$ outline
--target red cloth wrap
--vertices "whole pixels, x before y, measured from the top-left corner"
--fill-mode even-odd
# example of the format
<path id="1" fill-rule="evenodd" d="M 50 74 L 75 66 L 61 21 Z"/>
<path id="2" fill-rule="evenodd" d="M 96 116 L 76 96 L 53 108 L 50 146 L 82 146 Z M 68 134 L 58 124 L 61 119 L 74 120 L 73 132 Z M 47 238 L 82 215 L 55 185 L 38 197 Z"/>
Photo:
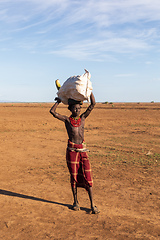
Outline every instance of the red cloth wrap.
<path id="1" fill-rule="evenodd" d="M 90 186 L 91 188 L 93 184 L 91 166 L 88 157 L 87 152 L 77 152 L 67 149 L 66 156 L 67 165 L 70 173 L 70 179 L 72 188 L 73 187 L 81 187 L 86 189 L 87 190 L 88 190 Z M 84 147 L 83 144 L 76 144 L 68 140 L 68 147 L 70 148 L 74 148 L 81 149 Z"/>

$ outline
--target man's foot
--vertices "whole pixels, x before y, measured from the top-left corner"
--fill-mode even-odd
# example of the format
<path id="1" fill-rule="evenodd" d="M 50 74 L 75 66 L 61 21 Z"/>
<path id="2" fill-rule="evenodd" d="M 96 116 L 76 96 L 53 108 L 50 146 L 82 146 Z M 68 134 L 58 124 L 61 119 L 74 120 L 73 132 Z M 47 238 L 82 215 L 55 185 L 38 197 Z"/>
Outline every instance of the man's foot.
<path id="1" fill-rule="evenodd" d="M 91 212 L 92 214 L 96 214 L 100 213 L 100 212 L 96 206 L 94 206 L 93 208 L 92 206 Z"/>
<path id="2" fill-rule="evenodd" d="M 77 211 L 81 210 L 80 209 L 78 202 L 76 203 L 74 203 L 72 207 L 72 210 Z"/>

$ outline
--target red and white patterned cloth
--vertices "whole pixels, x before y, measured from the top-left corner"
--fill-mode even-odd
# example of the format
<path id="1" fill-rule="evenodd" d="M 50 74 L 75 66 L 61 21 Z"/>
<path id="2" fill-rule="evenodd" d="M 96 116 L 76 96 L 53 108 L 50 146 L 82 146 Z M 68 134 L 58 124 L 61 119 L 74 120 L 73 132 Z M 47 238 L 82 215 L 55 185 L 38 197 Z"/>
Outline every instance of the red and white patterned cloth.
<path id="1" fill-rule="evenodd" d="M 68 146 L 66 154 L 66 159 L 68 168 L 71 176 L 70 175 L 71 186 L 74 187 L 81 187 L 86 189 L 87 190 L 90 188 L 88 187 L 92 187 L 93 183 L 92 175 L 91 166 L 89 161 L 87 152 L 85 152 L 81 151 L 81 149 L 84 149 L 84 143 L 80 144 L 76 144 L 68 140 Z M 80 149 L 80 150 L 79 152 L 78 149 Z"/>

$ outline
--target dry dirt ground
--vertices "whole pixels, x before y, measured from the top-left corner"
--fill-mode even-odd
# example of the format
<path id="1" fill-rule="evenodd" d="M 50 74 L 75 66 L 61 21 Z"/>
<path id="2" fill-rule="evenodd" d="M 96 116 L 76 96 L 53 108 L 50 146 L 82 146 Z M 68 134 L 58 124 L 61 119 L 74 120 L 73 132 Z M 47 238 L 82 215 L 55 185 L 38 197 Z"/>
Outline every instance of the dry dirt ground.
<path id="1" fill-rule="evenodd" d="M 17 103 L 0 103 L 0 183 L 0 239 L 7 240 L 75 239 L 100 239 L 115 240 L 140 239 L 147 240 L 160 239 L 160 140 L 160 103 L 133 103 L 97 104 L 94 110 L 86 121 L 85 134 L 85 140 L 90 151 L 89 155 L 94 177 L 94 196 L 95 202 L 101 212 L 99 215 L 88 214 L 90 205 L 87 193 L 84 189 L 78 189 L 78 194 L 81 210 L 77 212 L 70 209 L 73 202 L 70 186 L 70 179 L 65 159 L 65 154 L 67 142 L 67 136 L 63 122 L 53 118 L 49 113 L 52 103 L 27 103 L 23 104 Z M 70 115 L 66 106 L 60 104 L 58 111 L 62 114 Z M 85 111 L 86 103 L 81 110 Z"/>

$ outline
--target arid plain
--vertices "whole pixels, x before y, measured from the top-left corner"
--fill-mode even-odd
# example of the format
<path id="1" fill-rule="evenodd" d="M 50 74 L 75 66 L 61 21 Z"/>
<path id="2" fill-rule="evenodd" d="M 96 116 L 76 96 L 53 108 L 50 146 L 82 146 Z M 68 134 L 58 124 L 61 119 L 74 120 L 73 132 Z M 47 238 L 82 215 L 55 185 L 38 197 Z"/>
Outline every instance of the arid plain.
<path id="1" fill-rule="evenodd" d="M 78 189 L 78 196 L 81 210 L 77 212 L 70 209 L 73 202 L 70 186 L 70 178 L 66 163 L 65 156 L 67 141 L 67 136 L 63 122 L 53 118 L 49 112 L 53 103 L 0 103 L 0 180 L 1 184 L 0 191 L 0 239 L 7 240 L 75 239 L 106 239 L 121 240 L 132 239 L 155 240 L 160 239 L 160 103 L 121 103 L 107 104 L 97 103 L 95 108 L 86 121 L 85 130 L 85 140 L 90 151 L 89 156 L 92 167 L 94 183 L 94 196 L 95 202 L 100 211 L 98 215 L 89 214 L 89 201 L 87 193 L 84 189 Z M 71 114 L 66 107 L 61 103 L 57 110 L 62 114 L 67 115 Z M 84 104 L 81 111 L 85 111 L 88 104 Z"/>

